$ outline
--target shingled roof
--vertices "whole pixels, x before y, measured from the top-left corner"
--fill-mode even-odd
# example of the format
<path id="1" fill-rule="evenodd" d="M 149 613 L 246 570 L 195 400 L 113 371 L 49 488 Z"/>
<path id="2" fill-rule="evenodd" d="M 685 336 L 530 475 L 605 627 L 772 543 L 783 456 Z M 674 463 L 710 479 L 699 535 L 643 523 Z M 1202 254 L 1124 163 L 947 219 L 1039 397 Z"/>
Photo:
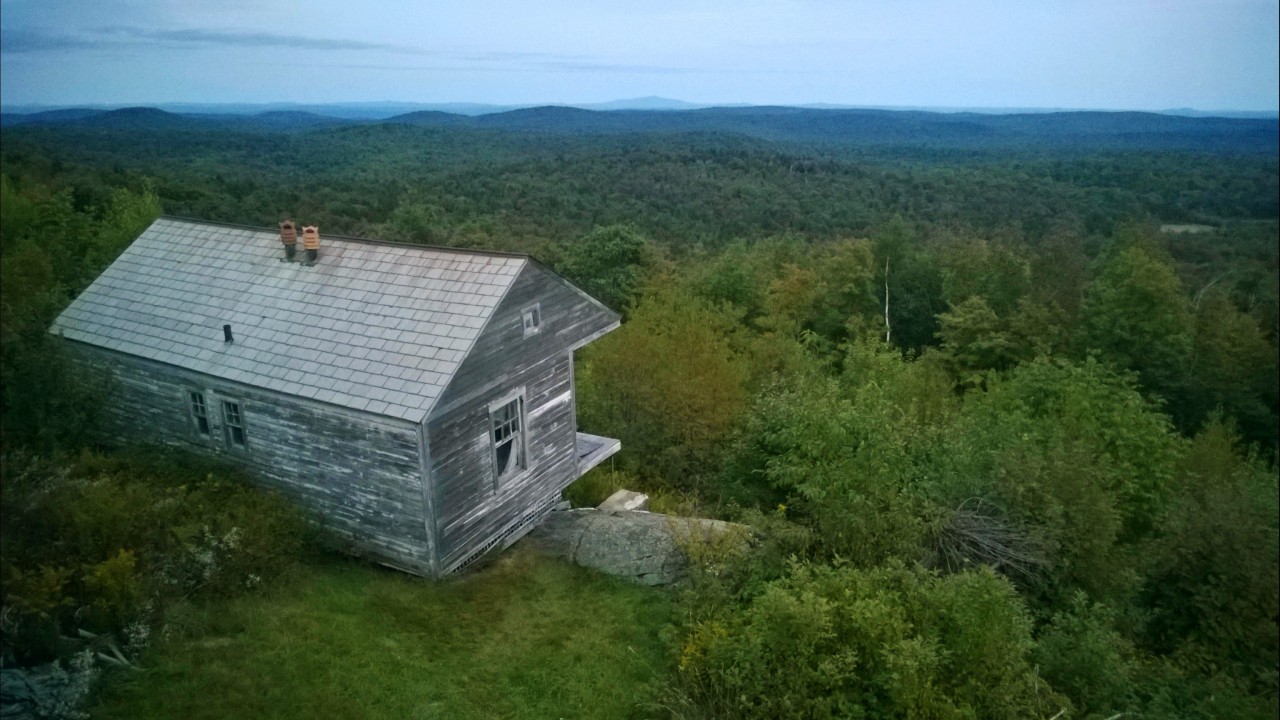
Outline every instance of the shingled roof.
<path id="1" fill-rule="evenodd" d="M 274 231 L 164 217 L 154 223 L 57 318 L 51 330 L 69 339 L 181 367 L 225 379 L 355 409 L 421 422 L 450 380 L 497 305 L 529 259 L 521 255 L 458 250 L 326 236 L 316 265 L 281 262 L 281 243 Z M 235 342 L 224 342 L 223 324 L 231 324 Z"/>

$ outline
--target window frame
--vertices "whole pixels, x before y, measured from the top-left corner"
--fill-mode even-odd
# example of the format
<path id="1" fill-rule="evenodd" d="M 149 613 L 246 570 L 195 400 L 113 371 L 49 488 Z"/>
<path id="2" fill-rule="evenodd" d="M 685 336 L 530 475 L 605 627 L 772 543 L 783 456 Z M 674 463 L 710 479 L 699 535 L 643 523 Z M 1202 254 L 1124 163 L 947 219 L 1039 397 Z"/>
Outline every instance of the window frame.
<path id="1" fill-rule="evenodd" d="M 489 446 L 494 488 L 498 489 L 522 475 L 529 467 L 526 398 L 524 387 L 509 393 L 488 405 L 487 411 Z M 498 438 L 498 432 L 500 428 L 499 414 L 512 404 L 516 406 L 514 421 L 515 432 L 510 433 L 500 442 Z M 498 455 L 500 444 L 513 443 L 514 460 L 504 472 L 500 470 Z"/>
<path id="2" fill-rule="evenodd" d="M 192 431 L 199 438 L 208 439 L 212 438 L 213 423 L 208 411 L 209 404 L 206 398 L 206 392 L 202 389 L 194 389 L 188 388 L 185 394 L 186 405 Z"/>
<path id="3" fill-rule="evenodd" d="M 542 325 L 541 320 L 540 303 L 533 303 L 535 304 L 523 308 L 521 312 L 523 335 L 526 338 L 539 333 Z"/>
<path id="4" fill-rule="evenodd" d="M 220 403 L 224 442 L 227 448 L 234 451 L 242 451 L 249 449 L 248 438 L 248 431 L 245 416 L 243 402 L 237 399 L 224 398 L 219 398 Z M 239 429 L 240 439 L 236 442 L 235 433 Z"/>

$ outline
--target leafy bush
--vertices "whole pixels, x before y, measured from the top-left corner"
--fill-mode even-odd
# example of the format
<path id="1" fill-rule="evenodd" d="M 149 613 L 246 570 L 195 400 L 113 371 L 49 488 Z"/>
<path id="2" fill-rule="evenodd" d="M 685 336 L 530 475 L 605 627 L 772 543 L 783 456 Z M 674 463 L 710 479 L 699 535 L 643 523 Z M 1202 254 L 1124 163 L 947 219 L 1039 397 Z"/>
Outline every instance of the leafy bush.
<path id="1" fill-rule="evenodd" d="M 1123 621 L 1112 609 L 1089 601 L 1078 593 L 1069 609 L 1056 613 L 1040 633 L 1033 657 L 1044 678 L 1071 701 L 1071 717 L 1094 720 L 1131 716 L 1164 720 L 1215 720 L 1219 718 L 1258 720 L 1276 717 L 1276 698 L 1273 692 L 1261 691 L 1246 677 L 1180 666 L 1176 658 L 1145 655 L 1117 629 Z"/>
<path id="2" fill-rule="evenodd" d="M 0 249 L 0 304 L 5 322 L 0 327 L 0 377 L 3 387 L 0 428 L 7 448 L 20 444 L 45 450 L 80 446 L 93 442 L 94 414 L 107 387 L 107 378 L 69 363 L 63 344 L 47 333 L 51 323 L 66 304 L 160 214 L 159 200 L 148 184 L 139 193 L 119 188 L 108 193 L 98 208 L 78 209 L 70 192 L 55 192 L 36 184 L 19 189 L 8 177 L 0 177 L 0 203 L 4 216 Z"/>
<path id="3" fill-rule="evenodd" d="M 930 461 L 921 468 L 921 488 L 938 503 L 954 509 L 976 501 L 996 510 L 999 525 L 1017 529 L 1023 549 L 1036 549 L 1037 577 L 1018 577 L 1038 599 L 1053 609 L 1064 609 L 1079 588 L 1098 599 L 1126 600 L 1137 586 L 1139 547 L 1159 525 L 1169 506 L 1175 467 L 1183 446 L 1164 416 L 1135 390 L 1131 380 L 1091 360 L 1077 364 L 1062 361 L 1040 360 L 1019 366 L 1006 377 L 992 381 L 986 391 L 966 394 L 962 416 L 928 456 Z"/>
<path id="4" fill-rule="evenodd" d="M 730 347 L 728 331 L 732 319 L 698 299 L 681 294 L 656 291 L 644 297 L 624 326 L 586 349 L 576 370 L 582 425 L 621 439 L 623 450 L 617 457 L 619 465 L 631 472 L 679 489 L 693 489 L 715 464 L 716 460 L 747 399 L 745 388 L 746 366 L 742 358 Z"/>
<path id="5" fill-rule="evenodd" d="M 922 533 L 912 496 L 904 492 L 911 473 L 909 439 L 895 432 L 887 406 L 848 400 L 835 380 L 815 378 L 792 389 L 763 397 L 753 410 L 739 445 L 739 456 L 730 469 L 745 484 L 762 481 L 782 493 L 785 504 L 798 520 L 810 525 L 819 535 L 822 548 L 829 556 L 839 555 L 863 565 L 873 565 L 893 556 L 916 556 Z"/>
<path id="6" fill-rule="evenodd" d="M 1089 359 L 1081 363 L 1041 360 L 1019 366 L 1009 377 L 965 407 L 977 441 L 998 450 L 1009 448 L 1064 449 L 1075 447 L 1097 457 L 1094 482 L 1114 497 L 1122 524 L 1119 533 L 1122 540 L 1135 541 L 1148 534 L 1167 508 L 1175 463 L 1181 448 L 1167 417 L 1135 391 L 1132 379 Z"/>
<path id="7" fill-rule="evenodd" d="M 1274 694 L 1257 693 L 1249 688 L 1249 683 L 1225 674 L 1217 673 L 1208 675 L 1179 668 L 1177 664 L 1156 656 L 1140 666 L 1134 684 L 1134 690 L 1137 697 L 1135 716 L 1157 720 L 1220 720 L 1224 718 L 1235 720 L 1271 720 L 1277 717 L 1278 704 Z"/>
<path id="8" fill-rule="evenodd" d="M 1186 390 L 1188 363 L 1192 347 L 1192 325 L 1185 289 L 1172 264 L 1141 231 L 1121 229 L 1113 247 L 1100 258 L 1097 276 L 1084 297 L 1079 341 L 1083 347 L 1100 351 L 1104 359 L 1122 369 L 1136 373 L 1144 391 L 1170 400 L 1179 399 Z"/>
<path id="9" fill-rule="evenodd" d="M 845 348 L 844 377 L 835 379 L 811 371 L 762 395 L 747 416 L 722 475 L 722 484 L 733 489 L 731 494 L 766 510 L 783 503 L 793 518 L 814 528 L 820 551 L 869 567 L 892 557 L 919 559 L 924 540 L 927 503 L 917 488 L 922 463 L 928 463 L 931 449 L 953 418 L 956 406 L 947 376 L 928 360 L 907 361 L 897 352 L 874 341 L 860 341 Z"/>
<path id="10" fill-rule="evenodd" d="M 122 548 L 113 556 L 85 570 L 82 579 L 86 598 L 92 598 L 88 606 L 89 624 L 101 627 L 123 629 L 135 616 L 145 596 L 146 580 L 140 573 L 135 553 Z"/>
<path id="11" fill-rule="evenodd" d="M 1061 700 L 1036 678 L 1029 661 L 1032 621 L 1012 585 L 987 569 L 943 577 L 894 562 L 887 566 L 870 570 L 796 564 L 786 577 L 770 583 L 740 612 L 699 621 L 678 638 L 678 672 L 670 703 L 677 715 L 755 718 L 896 717 L 1022 718 L 1061 708 Z"/>
<path id="12" fill-rule="evenodd" d="M 565 247 L 565 257 L 560 269 L 580 287 L 609 307 L 620 312 L 629 309 L 639 284 L 642 269 L 654 261 L 655 252 L 644 236 L 631 227 L 624 225 L 599 227 Z"/>
<path id="13" fill-rule="evenodd" d="M 1236 435 L 1230 426 L 1215 418 L 1193 440 L 1179 470 L 1177 502 L 1160 536 L 1149 543 L 1147 575 L 1142 594 L 1142 602 L 1152 613 L 1145 639 L 1156 652 L 1169 653 L 1183 666 L 1207 675 L 1224 671 L 1244 680 L 1251 689 L 1276 698 L 1280 637 L 1276 624 L 1280 609 L 1280 513 L 1275 468 L 1238 452 Z"/>
<path id="14" fill-rule="evenodd" d="M 1135 701 L 1134 684 L 1138 670 L 1136 649 L 1116 631 L 1114 612 L 1102 605 L 1089 603 L 1085 595 L 1081 593 L 1076 595 L 1069 610 L 1056 613 L 1040 634 L 1034 652 L 1035 661 L 1046 679 L 1059 691 L 1067 696 L 1081 717 L 1108 717 L 1132 707 Z"/>
<path id="15" fill-rule="evenodd" d="M 47 661 L 63 652 L 59 635 L 75 635 L 78 629 L 124 637 L 145 635 L 148 627 L 160 620 L 166 603 L 178 598 L 234 595 L 280 573 L 299 557 L 311 531 L 300 515 L 282 499 L 257 490 L 230 470 L 176 457 L 137 453 L 110 457 L 86 455 L 74 463 L 44 461 L 27 455 L 11 454 L 3 458 L 1 570 L 4 580 L 0 629 L 5 653 L 27 662 Z"/>
<path id="16" fill-rule="evenodd" d="M 3 573 L 3 600 L 0 605 L 0 636 L 5 642 L 4 650 L 15 647 L 20 654 L 42 660 L 57 656 L 60 648 L 60 621 L 74 605 L 74 600 L 65 593 L 73 571 L 64 567 L 41 565 L 25 571 L 15 564 L 4 562 Z"/>

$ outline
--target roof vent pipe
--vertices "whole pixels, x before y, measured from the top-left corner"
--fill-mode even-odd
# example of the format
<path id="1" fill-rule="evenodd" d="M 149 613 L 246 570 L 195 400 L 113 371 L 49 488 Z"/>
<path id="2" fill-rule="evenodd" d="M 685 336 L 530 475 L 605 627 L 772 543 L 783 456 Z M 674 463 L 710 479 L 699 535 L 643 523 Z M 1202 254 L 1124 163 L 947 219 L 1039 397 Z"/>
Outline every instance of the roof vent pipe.
<path id="1" fill-rule="evenodd" d="M 231 324 L 223 324 L 224 340 L 225 343 L 234 343 Z"/>
<path id="2" fill-rule="evenodd" d="M 305 226 L 303 229 L 303 244 L 306 254 L 306 264 L 310 265 L 314 264 L 318 256 L 319 242 L 318 226 Z"/>
<path id="3" fill-rule="evenodd" d="M 285 220 L 279 223 L 280 231 L 280 240 L 284 247 L 285 256 L 281 260 L 292 262 L 295 258 L 297 237 L 295 225 L 292 220 Z"/>

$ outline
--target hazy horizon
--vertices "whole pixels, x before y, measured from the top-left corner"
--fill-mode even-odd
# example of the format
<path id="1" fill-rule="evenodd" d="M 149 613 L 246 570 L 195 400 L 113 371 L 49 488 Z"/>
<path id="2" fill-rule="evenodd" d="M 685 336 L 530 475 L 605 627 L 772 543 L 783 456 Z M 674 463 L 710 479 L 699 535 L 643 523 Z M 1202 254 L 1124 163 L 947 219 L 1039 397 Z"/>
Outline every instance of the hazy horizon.
<path id="1" fill-rule="evenodd" d="M 676 111 L 692 109 L 743 107 L 791 107 L 811 109 L 912 111 L 946 113 L 1013 114 L 1035 114 L 1065 112 L 1144 112 L 1162 114 L 1202 116 L 1280 117 L 1280 110 L 1251 110 L 1236 108 L 1205 108 L 1177 107 L 1149 109 L 1073 107 L 991 107 L 855 105 L 821 102 L 786 104 L 762 104 L 737 102 L 705 103 L 655 96 L 620 98 L 599 102 L 558 101 L 505 104 L 447 101 L 428 102 L 408 100 L 390 100 L 311 102 L 272 101 L 254 102 L 203 102 L 165 101 L 138 103 L 108 103 L 0 104 L 4 112 L 20 114 L 76 109 L 109 111 L 136 108 L 151 108 L 181 113 L 239 114 L 297 109 L 323 115 L 324 109 L 374 112 L 374 108 L 385 107 L 393 114 L 418 110 L 433 110 L 475 115 L 539 107 L 563 107 L 593 110 L 643 110 Z M 682 107 L 654 107 L 642 103 L 653 100 L 669 101 Z"/>
<path id="2" fill-rule="evenodd" d="M 959 7 L 924 0 L 839 2 L 828 0 L 717 0 L 696 5 L 660 0 L 641 9 L 605 7 L 582 0 L 548 0 L 534 8 L 505 0 L 436 8 L 398 1 L 381 5 L 378 13 L 353 11 L 347 3 L 237 0 L 210 5 L 188 0 L 110 0 L 89 4 L 60 0 L 9 0 L 0 6 L 0 105 L 68 107 L 94 105 L 403 103 L 408 104 L 585 105 L 656 96 L 702 105 L 834 105 L 889 108 L 1119 110 L 1275 113 L 1280 107 L 1280 3 L 1275 0 L 1165 0 L 1158 2 L 988 0 Z"/>

